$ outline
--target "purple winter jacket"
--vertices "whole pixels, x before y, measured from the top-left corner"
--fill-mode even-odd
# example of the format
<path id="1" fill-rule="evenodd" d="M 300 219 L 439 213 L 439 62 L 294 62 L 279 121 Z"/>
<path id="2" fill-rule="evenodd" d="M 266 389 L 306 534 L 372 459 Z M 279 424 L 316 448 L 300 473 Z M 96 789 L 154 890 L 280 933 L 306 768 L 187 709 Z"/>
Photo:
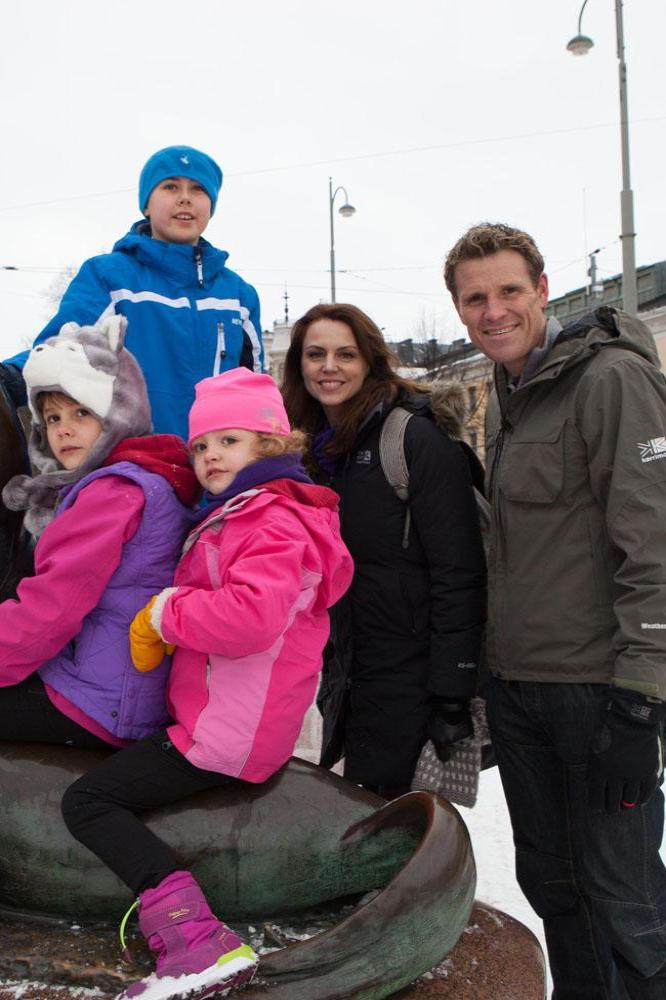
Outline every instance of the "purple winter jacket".
<path id="1" fill-rule="evenodd" d="M 191 513 L 179 500 L 166 479 L 131 462 L 121 461 L 93 472 L 64 490 L 56 517 L 72 505 L 79 491 L 95 479 L 111 475 L 124 477 L 139 485 L 144 492 L 145 504 L 136 534 L 123 547 L 122 558 L 97 605 L 85 618 L 78 634 L 61 652 L 44 663 L 38 671 L 42 680 L 110 732 L 121 739 L 138 740 L 164 726 L 169 719 L 165 704 L 165 688 L 171 660 L 167 656 L 158 668 L 148 673 L 138 673 L 130 659 L 128 629 L 134 616 L 153 596 L 171 583 L 183 540 L 191 522 Z"/>

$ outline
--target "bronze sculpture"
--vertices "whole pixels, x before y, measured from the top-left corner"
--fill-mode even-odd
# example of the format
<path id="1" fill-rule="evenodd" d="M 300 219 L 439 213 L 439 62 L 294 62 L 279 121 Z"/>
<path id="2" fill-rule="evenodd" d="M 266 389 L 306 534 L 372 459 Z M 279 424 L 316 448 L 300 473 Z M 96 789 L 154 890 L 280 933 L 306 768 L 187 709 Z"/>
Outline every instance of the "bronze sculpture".
<path id="1" fill-rule="evenodd" d="M 275 1000 L 324 1000 L 342 996 L 378 1000 L 393 993 L 439 962 L 455 944 L 468 920 L 474 897 L 475 867 L 467 830 L 456 809 L 427 792 L 413 793 L 389 804 L 321 768 L 295 758 L 264 785 L 239 784 L 194 796 L 177 806 L 152 813 L 147 821 L 179 854 L 200 880 L 213 907 L 228 919 L 257 919 L 294 912 L 322 902 L 379 890 L 376 895 L 331 929 L 262 958 L 261 974 Z M 71 839 L 61 820 L 59 805 L 64 788 L 99 756 L 93 752 L 38 744 L 0 743 L 0 903 L 22 909 L 81 918 L 119 919 L 131 900 L 128 890 L 91 854 Z M 244 990 L 247 999 L 265 995 L 263 985 Z"/>

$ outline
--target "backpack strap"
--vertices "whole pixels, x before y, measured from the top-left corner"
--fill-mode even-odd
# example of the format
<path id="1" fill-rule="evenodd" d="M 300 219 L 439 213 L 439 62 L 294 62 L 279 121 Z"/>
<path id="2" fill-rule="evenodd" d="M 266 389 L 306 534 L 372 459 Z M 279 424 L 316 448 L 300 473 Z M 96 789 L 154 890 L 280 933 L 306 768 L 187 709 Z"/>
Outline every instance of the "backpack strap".
<path id="1" fill-rule="evenodd" d="M 390 412 L 384 421 L 380 432 L 379 447 L 380 464 L 384 475 L 400 500 L 406 504 L 405 520 L 401 548 L 406 549 L 409 543 L 409 533 L 411 521 L 411 514 L 408 504 L 409 472 L 405 456 L 404 441 L 406 426 L 413 414 L 400 406 L 396 406 Z"/>
<path id="2" fill-rule="evenodd" d="M 398 496 L 404 502 L 408 501 L 409 472 L 405 458 L 404 441 L 406 426 L 412 414 L 402 407 L 398 406 L 392 409 L 382 424 L 379 442 L 379 453 L 382 470 L 387 480 Z"/>
<path id="3" fill-rule="evenodd" d="M 404 442 L 406 427 L 413 414 L 401 406 L 396 406 L 390 412 L 384 422 L 380 431 L 379 448 L 380 462 L 384 476 L 400 500 L 406 504 L 405 522 L 401 544 L 404 549 L 408 548 L 411 515 L 408 503 L 409 473 L 405 455 Z M 488 555 L 491 514 L 489 502 L 477 488 L 473 487 L 485 553 Z"/>

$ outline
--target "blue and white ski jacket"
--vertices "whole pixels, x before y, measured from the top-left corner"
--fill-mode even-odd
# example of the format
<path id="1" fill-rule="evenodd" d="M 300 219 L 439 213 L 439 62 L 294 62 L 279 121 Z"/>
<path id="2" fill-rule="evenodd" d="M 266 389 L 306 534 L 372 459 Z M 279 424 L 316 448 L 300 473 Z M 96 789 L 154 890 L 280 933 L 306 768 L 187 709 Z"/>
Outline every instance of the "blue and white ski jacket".
<path id="1" fill-rule="evenodd" d="M 263 359 L 258 297 L 254 288 L 225 266 L 228 255 L 201 238 L 197 246 L 168 243 L 151 238 L 149 224 L 143 219 L 115 244 L 112 252 L 86 260 L 68 287 L 57 313 L 35 339 L 35 344 L 57 334 L 64 323 L 95 324 L 113 312 L 128 318 L 125 345 L 136 358 L 146 379 L 155 433 L 176 433 L 187 440 L 187 416 L 194 397 L 194 385 L 203 378 L 241 365 L 261 372 Z M 25 351 L 6 361 L 22 369 L 29 352 Z"/>

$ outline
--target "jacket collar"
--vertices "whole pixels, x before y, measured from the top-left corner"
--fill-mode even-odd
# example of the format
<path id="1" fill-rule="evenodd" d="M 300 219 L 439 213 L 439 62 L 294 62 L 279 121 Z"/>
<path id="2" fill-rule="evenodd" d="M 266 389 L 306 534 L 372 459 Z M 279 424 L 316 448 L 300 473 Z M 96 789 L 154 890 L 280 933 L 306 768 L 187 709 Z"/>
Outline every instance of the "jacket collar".
<path id="1" fill-rule="evenodd" d="M 586 360 L 601 349 L 621 348 L 640 355 L 650 362 L 659 366 L 652 336 L 644 323 L 613 308 L 602 306 L 586 315 L 574 323 L 560 329 L 545 356 L 541 356 L 536 369 L 527 379 L 522 378 L 512 393 L 509 388 L 505 368 L 500 365 L 495 365 L 495 383 L 501 410 L 505 410 L 509 397 L 521 395 L 524 389 L 528 389 L 537 384 L 558 378 L 562 372 Z"/>
<path id="2" fill-rule="evenodd" d="M 196 247 L 186 244 L 169 243 L 152 238 L 148 221 L 144 219 L 135 223 L 127 234 L 115 243 L 113 250 L 123 252 L 136 258 L 140 263 L 157 269 L 169 276 L 187 284 L 196 283 L 197 275 L 195 251 L 200 250 L 204 281 L 208 282 L 214 278 L 224 269 L 229 255 L 226 251 L 218 249 L 201 237 Z"/>

